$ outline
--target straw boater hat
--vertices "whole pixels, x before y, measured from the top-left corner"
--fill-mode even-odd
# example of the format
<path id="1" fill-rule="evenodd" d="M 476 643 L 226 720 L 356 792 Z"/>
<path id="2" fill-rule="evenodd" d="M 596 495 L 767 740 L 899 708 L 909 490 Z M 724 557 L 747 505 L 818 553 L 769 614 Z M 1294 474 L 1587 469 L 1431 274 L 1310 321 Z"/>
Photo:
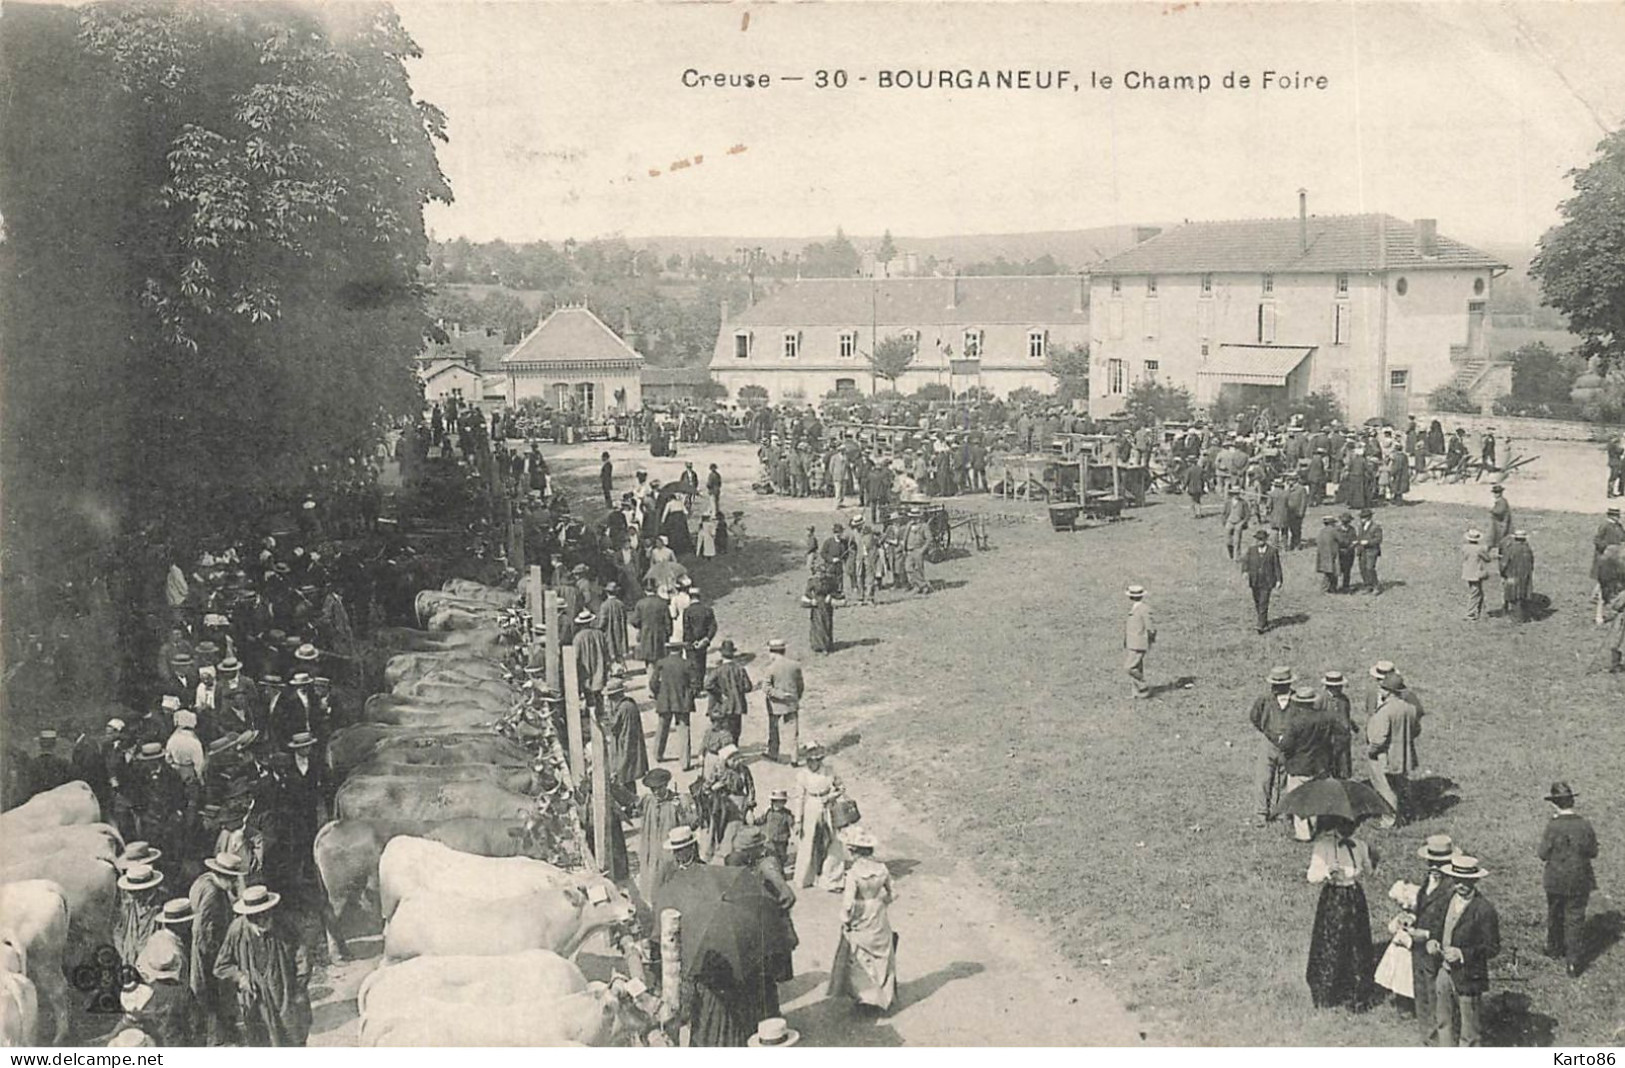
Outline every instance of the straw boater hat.
<path id="1" fill-rule="evenodd" d="M 152 1040 L 145 1032 L 138 1028 L 131 1027 L 123 1029 L 108 1042 L 108 1048 L 142 1048 L 155 1046 Z"/>
<path id="2" fill-rule="evenodd" d="M 150 761 L 162 759 L 164 755 L 164 744 L 156 742 L 149 742 L 141 745 L 134 758 L 138 761 Z"/>
<path id="3" fill-rule="evenodd" d="M 1475 544 L 1481 541 L 1482 535 L 1480 531 L 1474 529 L 1466 532 L 1465 537 L 1465 542 Z"/>
<path id="4" fill-rule="evenodd" d="M 1134 600 L 1142 599 L 1147 592 L 1143 586 L 1137 584 L 1129 586 L 1125 592 L 1128 598 Z"/>
<path id="5" fill-rule="evenodd" d="M 313 680 L 312 676 L 306 672 L 296 672 L 288 681 L 291 686 L 307 686 L 312 684 Z"/>
<path id="6" fill-rule="evenodd" d="M 769 640 L 767 648 L 771 652 L 784 652 L 787 647 L 785 640 L 777 638 Z"/>
<path id="7" fill-rule="evenodd" d="M 320 655 L 319 651 L 315 645 L 308 643 L 302 643 L 296 649 L 294 655 L 297 660 L 311 662 L 318 660 Z"/>
<path id="8" fill-rule="evenodd" d="M 1369 670 L 1370 677 L 1377 680 L 1380 680 L 1387 675 L 1392 673 L 1396 670 L 1396 666 L 1392 661 L 1384 660 L 1378 660 Z"/>
<path id="9" fill-rule="evenodd" d="M 228 732 L 208 744 L 207 754 L 212 756 L 231 748 L 239 742 L 240 736 L 235 732 Z"/>
<path id="10" fill-rule="evenodd" d="M 592 623 L 597 619 L 590 609 L 583 608 L 574 618 L 574 622 L 578 625 L 587 625 Z"/>
<path id="11" fill-rule="evenodd" d="M 54 745 L 58 738 L 58 732 L 50 728 L 46 728 L 38 731 L 38 741 L 43 744 L 50 745 Z"/>
<path id="12" fill-rule="evenodd" d="M 1443 873 L 1455 879 L 1462 880 L 1474 880 L 1486 877 L 1489 873 L 1479 865 L 1477 858 L 1458 853 L 1453 856 L 1449 862 L 1443 869 Z"/>
<path id="13" fill-rule="evenodd" d="M 669 851 L 676 851 L 683 848 L 697 845 L 697 839 L 693 829 L 685 825 L 680 825 L 669 832 L 665 847 Z"/>
<path id="14" fill-rule="evenodd" d="M 126 729 L 126 724 L 123 719 L 115 717 L 108 720 L 105 728 L 108 733 L 116 733 L 121 732 Z"/>
<path id="15" fill-rule="evenodd" d="M 861 827 L 851 828 L 845 835 L 844 841 L 848 848 L 857 849 L 868 849 L 872 851 L 877 847 L 878 843 L 874 836 L 867 830 Z"/>
<path id="16" fill-rule="evenodd" d="M 1271 685 L 1290 685 L 1294 678 L 1292 669 L 1287 666 L 1275 666 L 1269 673 L 1267 680 Z"/>
<path id="17" fill-rule="evenodd" d="M 1565 806 L 1572 805 L 1575 799 L 1575 793 L 1569 784 L 1563 781 L 1558 781 L 1553 783 L 1545 799 L 1551 802 Z"/>
<path id="18" fill-rule="evenodd" d="M 182 706 L 180 698 L 175 695 L 165 695 L 161 701 L 161 710 L 172 713 L 179 710 Z"/>
<path id="19" fill-rule="evenodd" d="M 162 851 L 153 847 L 148 841 L 138 840 L 127 843 L 116 863 L 121 870 L 138 865 L 155 865 L 163 855 Z"/>
<path id="20" fill-rule="evenodd" d="M 317 738 L 310 732 L 302 731 L 294 734 L 287 743 L 287 747 L 291 750 L 296 750 L 308 748 L 317 744 Z"/>
<path id="21" fill-rule="evenodd" d="M 608 696 L 625 693 L 626 689 L 624 678 L 612 675 L 607 679 L 604 692 Z"/>
<path id="22" fill-rule="evenodd" d="M 800 1032 L 789 1027 L 786 1020 L 781 1017 L 773 1017 L 761 1021 L 756 1032 L 747 1039 L 747 1047 L 784 1047 L 796 1045 L 800 1038 Z"/>
<path id="23" fill-rule="evenodd" d="M 780 788 L 770 791 L 769 796 L 769 801 L 788 801 L 788 790 Z"/>
<path id="24" fill-rule="evenodd" d="M 173 926 L 192 923 L 195 915 L 188 897 L 178 897 L 166 901 L 157 919 L 158 924 Z"/>
<path id="25" fill-rule="evenodd" d="M 1447 834 L 1436 834 L 1428 837 L 1423 846 L 1419 847 L 1416 854 L 1418 858 L 1423 859 L 1431 864 L 1443 865 L 1449 861 L 1456 851 L 1452 838 Z"/>
<path id="26" fill-rule="evenodd" d="M 243 860 L 238 854 L 229 852 L 222 852 L 211 857 L 205 858 L 203 863 L 206 868 L 218 874 L 230 877 L 241 877 L 248 874 L 248 870 Z"/>
<path id="27" fill-rule="evenodd" d="M 1528 540 L 1528 533 L 1524 530 L 1520 530 L 1513 531 L 1513 537 L 1515 540 L 1524 541 Z"/>
<path id="28" fill-rule="evenodd" d="M 142 891 L 158 887 L 164 880 L 164 873 L 147 864 L 135 864 L 128 868 L 123 876 L 118 879 L 118 888 L 129 891 Z"/>
<path id="29" fill-rule="evenodd" d="M 282 898 L 279 894 L 262 885 L 257 884 L 245 887 L 240 898 L 233 905 L 233 911 L 239 915 L 251 915 L 266 911 L 276 906 Z"/>
<path id="30" fill-rule="evenodd" d="M 1346 679 L 1342 672 L 1334 670 L 1328 670 L 1323 675 L 1323 684 L 1329 687 L 1343 687 L 1346 683 Z"/>
<path id="31" fill-rule="evenodd" d="M 1293 703 L 1312 705 L 1316 703 L 1318 695 L 1312 686 L 1300 685 L 1294 689 L 1291 699 Z"/>

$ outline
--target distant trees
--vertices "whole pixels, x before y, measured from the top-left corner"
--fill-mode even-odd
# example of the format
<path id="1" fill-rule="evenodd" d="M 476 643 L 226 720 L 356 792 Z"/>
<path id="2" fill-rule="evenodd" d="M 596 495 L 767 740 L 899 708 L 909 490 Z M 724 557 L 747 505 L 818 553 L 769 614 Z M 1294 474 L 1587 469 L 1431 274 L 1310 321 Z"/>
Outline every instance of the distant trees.
<path id="1" fill-rule="evenodd" d="M 1192 393 L 1187 388 L 1169 385 L 1154 379 L 1145 379 L 1133 385 L 1127 395 L 1124 407 L 1125 415 L 1143 425 L 1152 425 L 1166 421 L 1188 421 L 1194 418 L 1194 401 Z"/>
<path id="2" fill-rule="evenodd" d="M 804 277 L 821 278 L 853 277 L 859 272 L 860 257 L 855 247 L 839 227 L 834 237 L 826 242 L 815 242 L 805 246 L 800 257 L 800 272 Z"/>
<path id="3" fill-rule="evenodd" d="M 1540 250 L 1529 271 L 1542 285 L 1544 302 L 1562 311 L 1568 317 L 1570 329 L 1583 339 L 1578 351 L 1585 357 L 1597 356 L 1617 374 L 1625 364 L 1625 209 L 1625 128 L 1609 134 L 1598 146 L 1598 157 L 1587 167 L 1569 172 L 1576 194 L 1560 206 L 1563 221 L 1540 238 Z"/>
<path id="4" fill-rule="evenodd" d="M 967 276 L 1020 276 L 1057 275 L 1069 273 L 1066 267 L 1048 253 L 1039 257 L 1019 262 L 1012 262 L 1000 255 L 990 262 L 982 261 L 971 263 L 960 272 Z"/>
<path id="5" fill-rule="evenodd" d="M 883 264 L 889 264 L 897 255 L 897 249 L 889 228 L 884 233 L 876 254 L 876 259 Z"/>

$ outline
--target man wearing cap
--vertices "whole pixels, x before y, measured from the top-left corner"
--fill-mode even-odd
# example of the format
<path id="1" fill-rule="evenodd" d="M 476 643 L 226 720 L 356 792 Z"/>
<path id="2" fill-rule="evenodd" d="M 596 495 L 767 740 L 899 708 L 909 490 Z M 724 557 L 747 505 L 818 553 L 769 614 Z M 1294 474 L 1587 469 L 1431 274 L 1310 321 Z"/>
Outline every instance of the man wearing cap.
<path id="1" fill-rule="evenodd" d="M 1405 682 L 1397 670 L 1389 670 L 1380 681 L 1376 708 L 1366 725 L 1366 746 L 1369 774 L 1372 786 L 1394 810 L 1394 814 L 1381 817 L 1379 826 L 1392 828 L 1405 820 L 1404 804 L 1409 775 L 1420 767 L 1415 741 L 1420 735 L 1420 710 L 1405 698 Z"/>
<path id="2" fill-rule="evenodd" d="M 799 765 L 799 709 L 806 690 L 801 664 L 788 656 L 786 641 L 776 638 L 768 642 L 769 658 L 765 682 L 768 722 L 767 758 L 776 762 L 781 761 L 781 734 L 785 762 Z"/>
<path id="3" fill-rule="evenodd" d="M 677 727 L 684 771 L 691 770 L 693 762 L 690 735 L 690 722 L 699 685 L 693 676 L 691 664 L 679 639 L 668 639 L 666 655 L 650 666 L 648 680 L 650 691 L 654 698 L 659 721 L 656 751 L 656 762 L 665 762 L 667 739 L 673 727 Z"/>
<path id="4" fill-rule="evenodd" d="M 1284 763 L 1279 744 L 1291 723 L 1290 705 L 1292 696 L 1293 674 L 1291 667 L 1277 666 L 1268 675 L 1270 691 L 1256 699 L 1250 712 L 1250 722 L 1261 736 L 1256 782 L 1259 809 L 1254 824 L 1262 827 L 1274 819 L 1284 772 Z"/>
<path id="5" fill-rule="evenodd" d="M 1478 891 L 1478 882 L 1488 874 L 1474 857 L 1457 853 L 1443 871 L 1454 883 L 1453 893 L 1442 917 L 1441 930 L 1426 942 L 1426 951 L 1440 963 L 1435 982 L 1438 1044 L 1445 1047 L 1481 1045 L 1481 1002 L 1488 988 L 1488 963 L 1501 949 L 1497 909 Z"/>
<path id="6" fill-rule="evenodd" d="M 1498 483 L 1491 486 L 1492 504 L 1489 514 L 1490 522 L 1486 546 L 1493 552 L 1499 550 L 1502 544 L 1510 538 L 1513 531 L 1512 511 L 1504 495 L 1504 486 Z"/>
<path id="7" fill-rule="evenodd" d="M 785 788 L 771 790 L 769 794 L 769 807 L 754 818 L 754 824 L 761 828 L 764 839 L 768 846 L 770 857 L 776 861 L 781 878 L 788 869 L 791 858 L 791 844 L 795 831 L 794 815 L 788 808 L 789 794 Z"/>
<path id="8" fill-rule="evenodd" d="M 1245 553 L 1242 562 L 1242 568 L 1251 591 L 1255 610 L 1257 633 L 1264 634 L 1268 628 L 1268 613 L 1272 592 L 1284 586 L 1284 575 L 1278 550 L 1269 543 L 1269 535 L 1266 530 L 1260 529 L 1254 532 L 1254 544 Z"/>
<path id="9" fill-rule="evenodd" d="M 1467 606 L 1466 619 L 1476 621 L 1482 617 L 1484 606 L 1484 584 L 1490 573 L 1490 552 L 1482 543 L 1482 535 L 1477 529 L 1466 532 L 1461 552 L 1462 562 L 1461 578 L 1467 584 Z"/>
<path id="10" fill-rule="evenodd" d="M 1575 794 L 1567 782 L 1554 782 L 1545 799 L 1555 808 L 1543 831 L 1536 855 L 1544 862 L 1543 886 L 1547 901 L 1547 934 L 1545 952 L 1549 958 L 1566 958 L 1567 974 L 1577 978 L 1584 963 L 1585 944 L 1584 931 L 1588 897 L 1596 884 L 1592 863 L 1598 852 L 1597 836 L 1589 821 L 1574 812 Z"/>
<path id="11" fill-rule="evenodd" d="M 310 959 L 301 939 L 286 915 L 278 909 L 280 895 L 258 884 L 246 887 L 233 906 L 234 917 L 227 929 L 213 969 L 216 978 L 236 990 L 240 1027 L 245 1046 L 295 1047 L 306 1045 L 312 1018 L 308 990 Z"/>
<path id="12" fill-rule="evenodd" d="M 1281 737 L 1279 748 L 1287 793 L 1312 779 L 1328 777 L 1334 772 L 1334 749 L 1340 726 L 1320 705 L 1319 696 L 1312 685 L 1300 685 L 1293 689 L 1287 713 L 1287 726 Z M 1310 819 L 1293 816 L 1293 835 L 1300 841 L 1311 841 L 1314 829 Z"/>
<path id="13" fill-rule="evenodd" d="M 214 975 L 213 965 L 233 915 L 232 907 L 241 878 L 247 874 L 247 868 L 239 856 L 232 853 L 221 853 L 204 859 L 205 871 L 193 881 L 188 896 L 193 916 L 190 943 L 190 974 L 193 987 L 202 1008 L 209 1046 L 221 1045 L 230 1040 L 234 1030 L 233 1024 L 235 1003 L 232 991 Z"/>
<path id="14" fill-rule="evenodd" d="M 1125 669 L 1131 682 L 1131 699 L 1142 699 L 1151 697 L 1151 689 L 1145 681 L 1144 670 L 1145 659 L 1156 637 L 1156 631 L 1149 607 L 1145 601 L 1146 589 L 1138 584 L 1128 587 L 1126 594 L 1130 602 L 1130 608 L 1125 624 Z"/>
<path id="15" fill-rule="evenodd" d="M 1533 551 L 1529 545 L 1527 532 L 1520 529 L 1514 531 L 1510 539 L 1502 542 L 1499 568 L 1502 580 L 1504 602 L 1503 615 L 1521 623 L 1527 621 L 1532 592 L 1532 579 L 1535 562 Z"/>
<path id="16" fill-rule="evenodd" d="M 1453 884 L 1445 872 L 1456 850 L 1449 834 L 1430 835 L 1417 851 L 1417 856 L 1425 861 L 1427 871 L 1418 882 L 1418 891 L 1410 923 L 1406 929 L 1410 943 L 1415 1017 L 1425 1046 L 1437 1046 L 1438 1025 L 1435 988 L 1441 960 L 1427 951 L 1427 944 L 1442 932 L 1446 909 L 1453 898 Z"/>
<path id="17" fill-rule="evenodd" d="M 1373 512 L 1369 507 L 1360 510 L 1360 520 L 1355 532 L 1355 547 L 1361 575 L 1361 592 L 1376 595 L 1381 592 L 1378 574 L 1378 563 L 1382 553 L 1383 533 L 1382 527 L 1375 521 Z"/>

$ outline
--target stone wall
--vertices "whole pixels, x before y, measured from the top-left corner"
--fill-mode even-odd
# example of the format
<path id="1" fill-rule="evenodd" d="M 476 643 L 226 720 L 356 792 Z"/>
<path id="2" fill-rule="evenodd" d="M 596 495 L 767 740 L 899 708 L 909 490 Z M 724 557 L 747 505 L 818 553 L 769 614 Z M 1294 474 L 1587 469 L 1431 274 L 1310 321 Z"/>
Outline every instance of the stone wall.
<path id="1" fill-rule="evenodd" d="M 1439 419 L 1447 434 L 1457 427 L 1466 427 L 1471 437 L 1486 427 L 1493 427 L 1497 435 L 1509 435 L 1516 440 L 1591 441 L 1604 442 L 1611 436 L 1625 433 L 1625 427 L 1591 423 L 1491 415 L 1477 415 L 1443 412 L 1439 413 L 1417 413 L 1418 422 L 1424 430 L 1432 418 Z"/>

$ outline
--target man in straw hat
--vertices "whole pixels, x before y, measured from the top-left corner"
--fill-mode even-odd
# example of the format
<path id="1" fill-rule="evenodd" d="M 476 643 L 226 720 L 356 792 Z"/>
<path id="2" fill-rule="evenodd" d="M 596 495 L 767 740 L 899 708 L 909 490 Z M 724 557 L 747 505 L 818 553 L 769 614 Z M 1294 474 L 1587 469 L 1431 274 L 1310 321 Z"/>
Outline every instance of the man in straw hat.
<path id="1" fill-rule="evenodd" d="M 1461 552 L 1462 562 L 1461 576 L 1467 587 L 1467 606 L 1466 619 L 1475 621 L 1481 618 L 1484 610 L 1484 584 L 1491 572 L 1491 553 L 1482 543 L 1482 533 L 1475 529 L 1466 532 Z"/>
<path id="2" fill-rule="evenodd" d="M 128 975 L 120 1001 L 124 1014 L 109 1034 L 116 1036 L 132 1032 L 146 1035 L 153 1041 L 148 1043 L 166 1047 L 185 1047 L 199 1045 L 198 1008 L 194 995 L 184 979 L 185 956 L 171 940 L 154 937 L 134 962 L 134 974 Z"/>
<path id="3" fill-rule="evenodd" d="M 1341 671 L 1327 669 L 1322 678 L 1323 691 L 1317 699 L 1317 708 L 1328 715 L 1337 728 L 1333 741 L 1333 776 L 1342 779 L 1352 778 L 1352 739 L 1355 729 L 1351 715 L 1351 702 L 1346 692 L 1346 678 Z"/>
<path id="4" fill-rule="evenodd" d="M 1328 777 L 1334 772 L 1336 738 L 1342 726 L 1322 709 L 1320 698 L 1313 686 L 1305 684 L 1293 688 L 1288 713 L 1288 724 L 1279 744 L 1287 793 L 1312 779 Z M 1300 841 L 1311 841 L 1314 828 L 1312 819 L 1294 816 L 1292 822 L 1294 836 Z"/>
<path id="5" fill-rule="evenodd" d="M 1585 943 L 1584 934 L 1586 910 L 1589 896 L 1596 883 L 1592 863 L 1598 852 L 1597 836 L 1590 822 L 1574 811 L 1575 793 L 1567 782 L 1554 782 L 1545 798 L 1555 809 L 1543 832 L 1536 854 L 1544 863 L 1543 885 L 1547 902 L 1547 935 L 1545 952 L 1548 957 L 1565 959 L 1569 977 L 1578 977 L 1584 964 Z"/>
<path id="6" fill-rule="evenodd" d="M 1125 669 L 1131 684 L 1131 699 L 1149 698 L 1153 693 L 1145 680 L 1144 669 L 1145 659 L 1156 638 L 1156 630 L 1149 607 L 1145 601 L 1146 591 L 1143 586 L 1136 584 L 1128 587 L 1126 591 L 1130 606 L 1125 625 Z"/>
<path id="7" fill-rule="evenodd" d="M 1426 872 L 1418 882 L 1418 891 L 1407 933 L 1410 940 L 1414 1009 L 1424 1046 L 1437 1045 L 1437 1020 L 1435 987 L 1440 960 L 1427 952 L 1427 943 L 1441 932 L 1446 909 L 1453 898 L 1453 884 L 1444 872 L 1457 850 L 1449 834 L 1430 835 L 1415 854 L 1426 863 Z"/>
<path id="8" fill-rule="evenodd" d="M 1488 987 L 1488 962 L 1501 950 L 1498 915 L 1494 905 L 1478 891 L 1478 884 L 1488 873 L 1475 858 L 1458 852 L 1442 871 L 1454 884 L 1451 899 L 1444 910 L 1440 930 L 1425 942 L 1425 951 L 1438 961 L 1439 969 L 1435 979 L 1437 1035 L 1440 1047 L 1481 1045 L 1481 1004 Z"/>
<path id="9" fill-rule="evenodd" d="M 796 1045 L 800 1040 L 800 1032 L 789 1027 L 786 1020 L 781 1017 L 771 1017 L 760 1022 L 756 1032 L 747 1041 L 747 1047 L 787 1047 Z"/>
<path id="10" fill-rule="evenodd" d="M 312 1021 L 308 990 L 310 963 L 306 948 L 285 915 L 277 909 L 281 896 L 261 884 L 246 887 L 232 909 L 236 915 L 226 931 L 214 968 L 216 978 L 235 988 L 243 1043 L 250 1046 L 296 1047 L 305 1045 Z"/>
<path id="11" fill-rule="evenodd" d="M 247 864 L 235 853 L 220 853 L 203 860 L 205 871 L 193 881 L 188 896 L 194 916 L 190 942 L 190 975 L 202 1008 L 209 1045 L 222 1045 L 233 1036 L 234 1001 L 231 990 L 214 975 L 213 966 L 233 916 L 233 906 L 242 878 L 248 874 Z"/>
<path id="12" fill-rule="evenodd" d="M 119 912 L 115 932 L 114 946 L 122 961 L 133 963 L 148 939 L 158 928 L 158 918 L 161 912 L 163 900 L 160 888 L 165 880 L 164 873 L 148 863 L 137 863 L 129 866 L 117 880 L 119 891 Z"/>
<path id="13" fill-rule="evenodd" d="M 608 679 L 611 661 L 607 636 L 601 628 L 599 619 L 589 608 L 583 607 L 575 617 L 574 647 L 577 665 L 577 682 L 584 711 L 591 714 L 601 714 L 603 710 L 604 692 Z"/>
<path id="14" fill-rule="evenodd" d="M 1405 683 L 1398 670 L 1391 670 L 1382 677 L 1376 709 L 1366 724 L 1366 745 L 1369 773 L 1372 786 L 1394 810 L 1394 815 L 1382 816 L 1378 826 L 1393 827 L 1404 821 L 1408 779 L 1411 773 L 1421 767 L 1415 742 L 1420 732 L 1420 710 L 1407 700 Z"/>
<path id="15" fill-rule="evenodd" d="M 788 655 L 786 642 L 780 638 L 772 638 L 768 644 L 769 657 L 764 684 L 768 716 L 768 735 L 766 755 L 770 760 L 799 764 L 799 717 L 800 705 L 805 693 L 804 675 L 800 663 Z M 781 759 L 781 734 L 784 755 Z"/>
<path id="16" fill-rule="evenodd" d="M 1273 667 L 1267 678 L 1269 691 L 1256 699 L 1249 714 L 1249 720 L 1261 737 L 1255 781 L 1259 806 L 1254 825 L 1262 827 L 1274 819 L 1284 779 L 1284 762 L 1279 745 L 1291 722 L 1290 707 L 1294 677 L 1292 669 L 1285 665 Z"/>

